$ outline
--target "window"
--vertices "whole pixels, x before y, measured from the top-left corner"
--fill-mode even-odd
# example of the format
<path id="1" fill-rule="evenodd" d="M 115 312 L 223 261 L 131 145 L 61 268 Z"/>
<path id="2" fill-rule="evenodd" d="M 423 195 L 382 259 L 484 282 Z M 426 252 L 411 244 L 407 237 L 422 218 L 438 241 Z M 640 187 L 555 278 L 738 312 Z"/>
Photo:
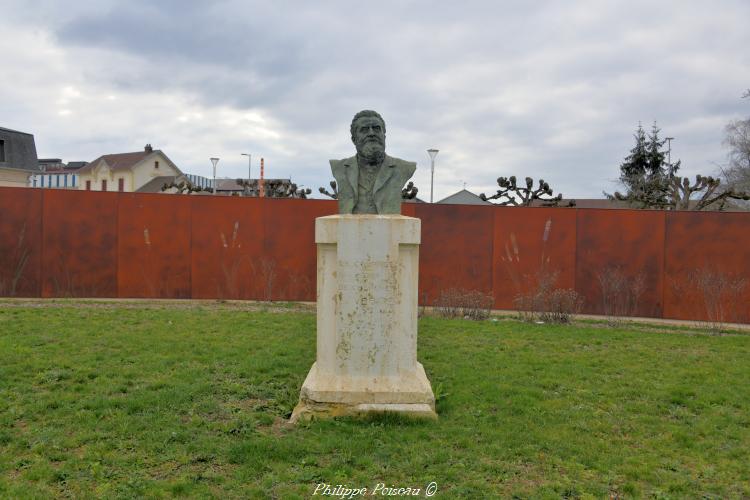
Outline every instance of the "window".
<path id="1" fill-rule="evenodd" d="M 87 180 L 85 184 L 87 192 L 91 190 L 91 181 L 89 180 Z"/>
<path id="2" fill-rule="evenodd" d="M 4 162 L 6 161 L 5 156 L 5 142 L 4 140 L 0 140 L 0 162 Z"/>
<path id="3" fill-rule="evenodd" d="M 118 181 L 118 191 L 120 192 L 124 192 L 124 178 L 119 178 Z"/>
<path id="4" fill-rule="evenodd" d="M 101 191 L 107 191 L 107 182 L 106 180 L 102 180 L 101 183 Z"/>
<path id="5" fill-rule="evenodd" d="M 155 161 L 154 163 L 155 169 L 158 169 L 159 167 L 159 161 Z"/>

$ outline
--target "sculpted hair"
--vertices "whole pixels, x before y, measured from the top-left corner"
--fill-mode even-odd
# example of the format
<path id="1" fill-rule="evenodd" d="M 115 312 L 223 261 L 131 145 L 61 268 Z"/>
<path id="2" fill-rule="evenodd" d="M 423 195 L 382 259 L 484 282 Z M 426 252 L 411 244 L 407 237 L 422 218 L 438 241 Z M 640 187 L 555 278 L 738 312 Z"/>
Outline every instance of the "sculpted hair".
<path id="1" fill-rule="evenodd" d="M 355 136 L 355 123 L 359 118 L 368 117 L 374 117 L 378 119 L 381 123 L 383 128 L 383 132 L 385 135 L 386 129 L 385 122 L 380 114 L 375 111 L 371 110 L 364 110 L 357 113 L 352 120 L 350 127 L 350 133 L 353 140 Z"/>

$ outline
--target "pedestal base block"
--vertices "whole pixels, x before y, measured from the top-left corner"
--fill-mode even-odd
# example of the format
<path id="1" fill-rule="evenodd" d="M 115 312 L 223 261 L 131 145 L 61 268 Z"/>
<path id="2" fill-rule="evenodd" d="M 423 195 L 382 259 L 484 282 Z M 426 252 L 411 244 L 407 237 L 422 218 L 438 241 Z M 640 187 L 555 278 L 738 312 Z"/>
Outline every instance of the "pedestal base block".
<path id="1" fill-rule="evenodd" d="M 421 363 L 416 363 L 417 367 L 412 373 L 399 376 L 372 378 L 362 377 L 326 376 L 317 369 L 317 363 L 314 363 L 303 385 L 300 396 L 300 401 L 293 411 L 291 422 L 308 419 L 312 417 L 320 418 L 342 416 L 354 416 L 372 413 L 382 413 L 391 412 L 420 418 L 437 419 L 434 396 L 432 390 Z"/>
<path id="2" fill-rule="evenodd" d="M 316 219 L 316 242 L 318 249 L 317 276 L 317 357 L 303 385 L 299 402 L 292 415 L 291 421 L 313 417 L 328 417 L 389 412 L 436 419 L 434 396 L 423 367 L 417 360 L 417 310 L 420 219 L 395 215 L 337 215 Z"/>

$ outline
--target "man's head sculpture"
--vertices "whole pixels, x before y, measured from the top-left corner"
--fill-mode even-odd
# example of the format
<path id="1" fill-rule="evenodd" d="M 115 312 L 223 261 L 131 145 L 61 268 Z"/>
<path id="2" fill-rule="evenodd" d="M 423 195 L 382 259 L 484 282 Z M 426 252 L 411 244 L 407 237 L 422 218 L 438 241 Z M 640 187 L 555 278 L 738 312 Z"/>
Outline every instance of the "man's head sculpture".
<path id="1" fill-rule="evenodd" d="M 355 156 L 341 160 L 330 160 L 332 171 L 338 186 L 339 214 L 400 214 L 401 190 L 416 169 L 416 163 L 393 158 L 385 154 L 385 122 L 380 114 L 371 110 L 364 110 L 355 115 L 350 126 L 351 138 L 357 152 Z"/>
<path id="2" fill-rule="evenodd" d="M 385 134 L 386 128 L 384 120 L 379 113 L 371 110 L 365 110 L 356 114 L 353 119 L 350 127 L 351 137 L 357 151 L 358 157 L 367 161 L 368 164 L 381 164 L 385 156 Z"/>

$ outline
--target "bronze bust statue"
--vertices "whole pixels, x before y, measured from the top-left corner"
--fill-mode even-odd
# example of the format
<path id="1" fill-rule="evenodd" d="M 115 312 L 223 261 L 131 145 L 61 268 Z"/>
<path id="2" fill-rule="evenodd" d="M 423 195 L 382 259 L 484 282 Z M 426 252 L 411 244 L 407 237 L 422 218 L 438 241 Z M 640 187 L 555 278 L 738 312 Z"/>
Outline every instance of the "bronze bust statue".
<path id="1" fill-rule="evenodd" d="M 355 114 L 350 127 L 351 137 L 357 152 L 355 156 L 340 160 L 330 160 L 331 168 L 338 187 L 339 214 L 400 214 L 403 186 L 413 176 L 417 164 L 385 155 L 385 124 L 383 118 L 375 111 L 365 110 Z"/>

